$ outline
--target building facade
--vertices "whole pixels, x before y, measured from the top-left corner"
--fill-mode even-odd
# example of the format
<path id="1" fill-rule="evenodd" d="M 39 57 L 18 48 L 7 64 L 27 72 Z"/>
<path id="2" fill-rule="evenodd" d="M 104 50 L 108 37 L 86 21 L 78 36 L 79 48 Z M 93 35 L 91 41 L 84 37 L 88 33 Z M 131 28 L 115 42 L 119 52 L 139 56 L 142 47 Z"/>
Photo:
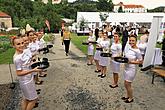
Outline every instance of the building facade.
<path id="1" fill-rule="evenodd" d="M 61 1 L 62 0 L 52 0 L 52 4 L 59 4 Z M 42 0 L 43 3 L 47 4 L 48 2 L 48 0 Z"/>
<path id="2" fill-rule="evenodd" d="M 119 8 L 121 7 L 123 12 L 126 13 L 146 13 L 147 11 L 147 10 L 144 6 L 140 5 L 131 4 L 127 5 L 123 4 L 123 2 L 119 2 L 121 3 L 114 5 L 114 12 L 117 13 L 119 12 Z"/>
<path id="3" fill-rule="evenodd" d="M 3 12 L 0 12 L 0 29 L 4 28 L 3 29 L 11 28 L 12 27 L 12 23 L 11 16 L 10 16 L 7 14 Z"/>

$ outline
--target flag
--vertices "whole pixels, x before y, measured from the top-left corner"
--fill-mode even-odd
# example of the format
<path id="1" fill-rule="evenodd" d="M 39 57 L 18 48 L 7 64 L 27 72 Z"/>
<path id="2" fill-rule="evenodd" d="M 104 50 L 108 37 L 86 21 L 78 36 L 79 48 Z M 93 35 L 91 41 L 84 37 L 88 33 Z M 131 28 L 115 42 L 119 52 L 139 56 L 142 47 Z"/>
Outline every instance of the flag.
<path id="1" fill-rule="evenodd" d="M 48 20 L 45 20 L 45 23 L 48 28 L 49 32 L 50 30 L 50 24 Z"/>

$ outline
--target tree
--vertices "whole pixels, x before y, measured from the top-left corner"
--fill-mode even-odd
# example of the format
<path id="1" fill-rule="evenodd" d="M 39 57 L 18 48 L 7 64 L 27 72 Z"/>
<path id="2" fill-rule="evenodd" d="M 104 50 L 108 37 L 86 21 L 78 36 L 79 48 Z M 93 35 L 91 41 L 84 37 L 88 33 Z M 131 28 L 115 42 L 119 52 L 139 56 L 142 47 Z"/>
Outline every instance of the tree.
<path id="1" fill-rule="evenodd" d="M 101 13 L 99 14 L 102 24 L 103 28 L 106 28 L 104 27 L 105 25 L 104 24 L 109 16 L 108 13 Z"/>
<path id="2" fill-rule="evenodd" d="M 121 5 L 118 10 L 118 13 L 123 13 L 123 10 Z"/>
<path id="3" fill-rule="evenodd" d="M 97 10 L 102 11 L 106 11 L 111 12 L 113 9 L 113 5 L 112 0 L 98 0 L 97 5 L 96 3 Z"/>
<path id="4" fill-rule="evenodd" d="M 100 13 L 99 15 L 102 23 L 106 23 L 105 22 L 109 16 L 107 13 Z"/>
<path id="5" fill-rule="evenodd" d="M 146 11 L 148 12 L 165 12 L 165 7 L 163 6 L 159 7 L 152 9 Z"/>
<path id="6" fill-rule="evenodd" d="M 81 17 L 80 22 L 80 30 L 83 30 L 83 32 L 86 26 L 86 22 L 87 22 L 84 17 Z"/>

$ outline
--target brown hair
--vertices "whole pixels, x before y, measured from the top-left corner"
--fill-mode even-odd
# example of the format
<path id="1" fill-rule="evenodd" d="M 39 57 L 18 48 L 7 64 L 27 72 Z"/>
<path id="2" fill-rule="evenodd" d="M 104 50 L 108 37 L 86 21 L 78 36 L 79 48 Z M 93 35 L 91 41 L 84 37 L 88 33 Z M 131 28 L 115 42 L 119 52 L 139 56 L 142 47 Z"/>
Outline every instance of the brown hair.
<path id="1" fill-rule="evenodd" d="M 133 34 L 132 34 L 128 36 L 130 37 L 128 38 L 134 37 L 137 42 L 137 36 L 136 36 Z"/>
<path id="2" fill-rule="evenodd" d="M 31 33 L 32 32 L 34 35 L 34 31 L 30 30 L 32 31 L 29 31 L 28 30 L 27 35 L 28 37 L 30 32 Z"/>
<path id="3" fill-rule="evenodd" d="M 11 41 L 10 39 L 12 46 L 14 45 L 14 40 L 17 39 L 17 36 L 12 36 L 10 37 Z"/>
<path id="4" fill-rule="evenodd" d="M 120 37 L 119 33 L 115 32 L 114 35 L 116 34 L 117 35 Z"/>

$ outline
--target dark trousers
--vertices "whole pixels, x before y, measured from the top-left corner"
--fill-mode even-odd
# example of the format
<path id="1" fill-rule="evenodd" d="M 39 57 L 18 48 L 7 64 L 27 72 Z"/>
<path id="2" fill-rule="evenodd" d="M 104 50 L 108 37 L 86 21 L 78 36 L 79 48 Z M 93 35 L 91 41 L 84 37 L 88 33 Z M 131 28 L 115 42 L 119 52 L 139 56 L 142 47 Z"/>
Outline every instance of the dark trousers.
<path id="1" fill-rule="evenodd" d="M 122 51 L 123 53 L 127 42 L 127 41 L 122 41 Z"/>
<path id="2" fill-rule="evenodd" d="M 165 66 L 165 51 L 164 53 L 165 50 L 164 50 L 162 56 L 162 61 L 163 59 L 162 66 Z"/>
<path id="3" fill-rule="evenodd" d="M 65 51 L 67 54 L 69 50 L 70 40 L 64 40 L 65 50 Z"/>

